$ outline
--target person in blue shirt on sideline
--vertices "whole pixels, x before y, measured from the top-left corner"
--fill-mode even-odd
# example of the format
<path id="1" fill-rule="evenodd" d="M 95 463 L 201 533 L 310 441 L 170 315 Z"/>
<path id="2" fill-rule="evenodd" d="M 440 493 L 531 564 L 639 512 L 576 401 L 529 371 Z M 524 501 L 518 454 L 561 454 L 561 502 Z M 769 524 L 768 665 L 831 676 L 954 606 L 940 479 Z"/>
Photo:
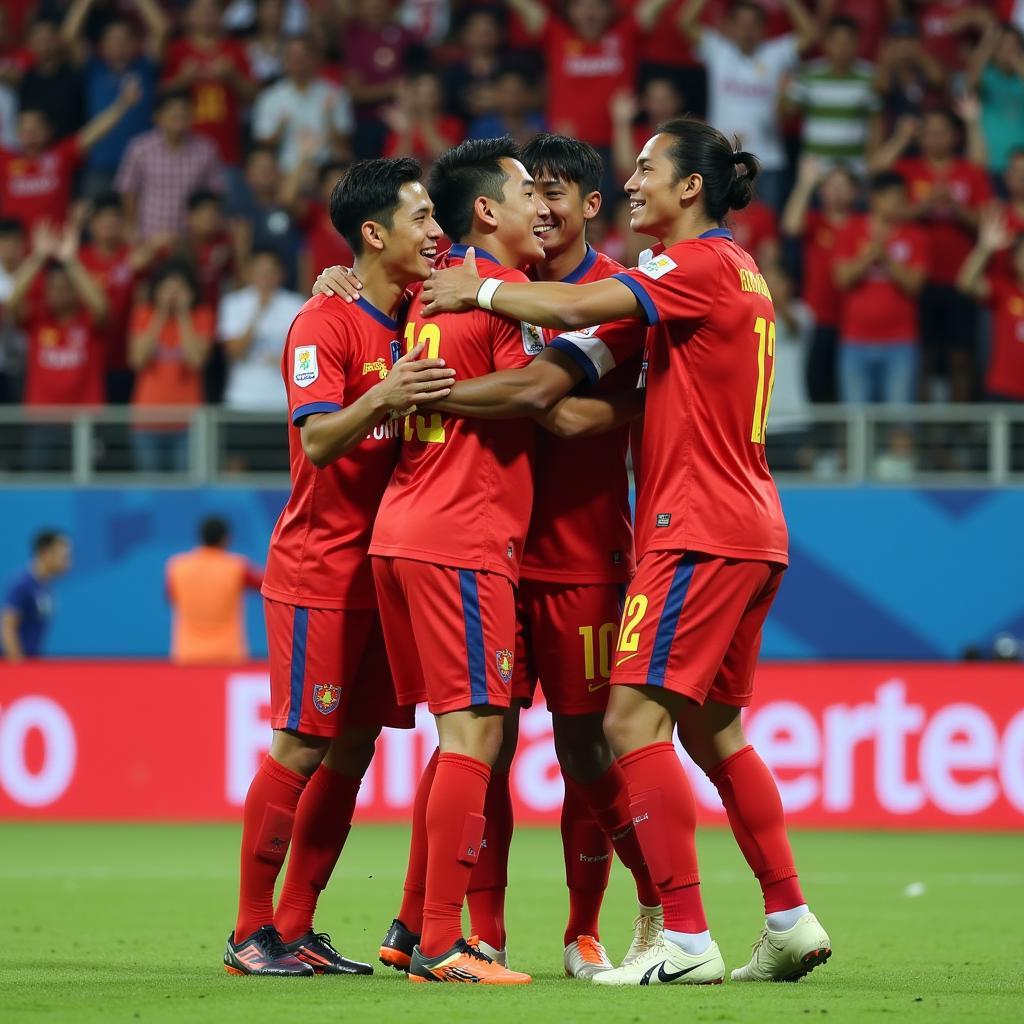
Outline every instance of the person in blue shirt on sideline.
<path id="1" fill-rule="evenodd" d="M 32 544 L 33 557 L 29 566 L 14 579 L 5 594 L 0 618 L 0 639 L 4 656 L 10 663 L 41 656 L 43 643 L 53 612 L 53 601 L 50 584 L 53 579 L 67 572 L 71 565 L 71 543 L 67 535 L 57 530 L 49 529 L 37 533 Z"/>

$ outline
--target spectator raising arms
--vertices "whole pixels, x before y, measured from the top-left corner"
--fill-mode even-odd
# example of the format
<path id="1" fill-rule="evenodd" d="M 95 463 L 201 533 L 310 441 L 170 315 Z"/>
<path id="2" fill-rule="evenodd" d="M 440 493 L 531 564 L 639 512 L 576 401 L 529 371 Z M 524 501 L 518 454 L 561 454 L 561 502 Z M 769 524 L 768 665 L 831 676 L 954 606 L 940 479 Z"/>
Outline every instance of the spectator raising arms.
<path id="1" fill-rule="evenodd" d="M 192 132 L 191 101 L 186 93 L 172 92 L 158 97 L 155 129 L 135 139 L 128 148 L 116 179 L 117 188 L 124 196 L 134 230 L 144 241 L 161 234 L 181 235 L 185 227 L 188 196 L 200 189 L 219 189 L 223 187 L 222 169 L 215 147 L 210 140 Z"/>
<path id="2" fill-rule="evenodd" d="M 1000 174 L 1005 171 L 1011 154 L 1024 140 L 1024 47 L 1020 30 L 1012 26 L 993 22 L 986 31 L 971 57 L 966 74 L 966 86 L 977 93 L 981 107 L 981 128 L 986 150 L 986 166 L 991 173 Z"/>
<path id="3" fill-rule="evenodd" d="M 169 23 L 157 0 L 134 0 L 134 6 L 145 25 L 145 40 L 141 47 L 134 21 L 116 15 L 104 25 L 95 52 L 89 46 L 85 34 L 85 23 L 97 0 L 74 0 L 65 16 L 61 29 L 62 41 L 82 74 L 86 117 L 94 117 L 106 110 L 115 102 L 128 76 L 133 77 L 140 87 L 140 99 L 102 141 L 93 147 L 88 159 L 88 177 L 83 189 L 85 195 L 92 197 L 110 190 L 119 164 L 130 141 L 151 127 L 156 85 Z"/>
<path id="4" fill-rule="evenodd" d="M 880 49 L 874 89 L 882 97 L 885 122 L 890 133 L 907 116 L 919 117 L 926 107 L 935 103 L 942 97 L 946 85 L 944 68 L 923 48 L 917 23 L 911 18 L 898 18 L 892 22 Z"/>
<path id="5" fill-rule="evenodd" d="M 1002 212 L 994 207 L 983 216 L 977 244 L 962 266 L 958 281 L 959 287 L 972 297 L 989 305 L 993 316 L 992 349 L 985 377 L 985 387 L 988 399 L 995 401 L 1024 401 L 1024 236 L 1012 234 Z M 994 255 L 1005 252 L 1009 254 L 1009 272 L 991 271 L 991 265 Z"/>
<path id="6" fill-rule="evenodd" d="M 214 324 L 213 311 L 204 307 L 196 308 L 197 290 L 189 265 L 171 262 L 158 269 L 151 283 L 151 304 L 137 307 L 133 316 L 129 341 L 129 362 L 137 374 L 132 404 L 139 410 L 163 406 L 196 406 L 202 403 L 202 370 L 210 354 Z M 188 431 L 186 425 L 152 417 L 141 417 L 136 421 L 133 439 L 137 468 L 144 472 L 184 472 L 188 462 Z"/>
<path id="7" fill-rule="evenodd" d="M 85 154 L 117 124 L 140 98 L 140 89 L 136 79 L 129 77 L 124 81 L 116 101 L 102 113 L 96 116 L 71 138 L 52 143 L 52 128 L 47 116 L 42 110 L 26 108 L 21 111 L 18 122 L 20 149 L 16 152 L 0 149 L 0 215 L 20 218 L 27 229 L 43 219 L 61 224 L 68 215 L 74 171 Z"/>
<path id="8" fill-rule="evenodd" d="M 737 136 L 743 148 L 757 154 L 761 168 L 757 186 L 760 197 L 776 210 L 780 209 L 784 198 L 786 160 L 779 114 L 779 103 L 784 77 L 795 67 L 799 54 L 812 46 L 817 38 L 817 27 L 808 10 L 797 0 L 784 0 L 783 4 L 797 29 L 796 33 L 765 40 L 765 11 L 751 0 L 738 0 L 730 12 L 722 33 L 702 25 L 699 18 L 708 0 L 690 0 L 681 13 L 682 25 L 708 71 L 708 122 L 729 137 Z"/>
<path id="9" fill-rule="evenodd" d="M 347 91 L 317 76 L 319 58 L 309 37 L 294 37 L 284 47 L 284 78 L 261 93 L 253 109 L 253 134 L 259 140 L 278 147 L 279 164 L 286 173 L 296 170 L 305 152 L 318 162 L 331 158 L 349 157 L 354 123 L 351 100 Z"/>
<path id="10" fill-rule="evenodd" d="M 905 180 L 893 171 L 875 175 L 870 186 L 870 213 L 855 220 L 842 231 L 835 249 L 835 280 L 842 297 L 840 320 L 839 390 L 842 401 L 860 404 L 873 401 L 910 403 L 916 398 L 918 357 L 917 297 L 924 283 L 928 264 L 927 240 L 921 230 L 905 221 L 907 193 Z"/>

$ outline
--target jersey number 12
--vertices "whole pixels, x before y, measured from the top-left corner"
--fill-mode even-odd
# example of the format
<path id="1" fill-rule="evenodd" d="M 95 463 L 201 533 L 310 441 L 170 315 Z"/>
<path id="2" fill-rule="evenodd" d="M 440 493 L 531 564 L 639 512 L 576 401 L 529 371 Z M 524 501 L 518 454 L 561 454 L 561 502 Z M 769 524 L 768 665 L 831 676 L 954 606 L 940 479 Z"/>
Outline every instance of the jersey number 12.
<path id="1" fill-rule="evenodd" d="M 751 442 L 764 444 L 775 373 L 775 348 L 776 326 L 774 321 L 768 321 L 764 316 L 755 319 L 754 330 L 758 338 L 758 350 L 757 354 L 758 370 L 757 388 L 755 397 L 751 436 Z M 766 385 L 766 359 L 771 363 Z"/>

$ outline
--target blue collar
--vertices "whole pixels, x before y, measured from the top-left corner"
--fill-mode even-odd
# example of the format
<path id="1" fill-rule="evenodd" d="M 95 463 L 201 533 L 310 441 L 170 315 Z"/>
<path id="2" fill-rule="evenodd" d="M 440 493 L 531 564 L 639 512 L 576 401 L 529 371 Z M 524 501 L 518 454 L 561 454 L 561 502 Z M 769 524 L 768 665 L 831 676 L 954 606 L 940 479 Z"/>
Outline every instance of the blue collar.
<path id="1" fill-rule="evenodd" d="M 714 238 L 725 238 L 731 240 L 733 239 L 733 235 L 729 229 L 722 227 L 718 227 L 706 231 L 697 237 L 701 239 Z"/>
<path id="2" fill-rule="evenodd" d="M 467 244 L 457 243 L 450 246 L 449 253 L 451 256 L 464 259 L 468 248 Z M 492 262 L 500 265 L 500 262 L 491 254 L 485 250 L 479 247 L 474 247 L 476 258 Z"/>
<path id="3" fill-rule="evenodd" d="M 565 277 L 562 279 L 562 283 L 568 283 L 572 284 L 576 283 L 588 273 L 598 259 L 598 252 L 587 242 L 587 250 L 583 259 L 579 265 Z"/>
<path id="4" fill-rule="evenodd" d="M 373 305 L 362 296 L 355 300 L 355 304 L 376 321 L 391 330 L 397 330 L 398 322 L 388 316 Z"/>

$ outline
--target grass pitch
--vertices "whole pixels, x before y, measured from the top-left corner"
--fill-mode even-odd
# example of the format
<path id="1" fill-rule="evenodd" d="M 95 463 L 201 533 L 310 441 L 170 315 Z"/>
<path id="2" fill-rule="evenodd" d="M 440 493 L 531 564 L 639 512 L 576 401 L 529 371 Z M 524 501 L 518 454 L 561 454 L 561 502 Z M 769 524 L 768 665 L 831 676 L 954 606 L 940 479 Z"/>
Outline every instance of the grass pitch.
<path id="1" fill-rule="evenodd" d="M 3 948 L 0 954 L 0 1021 L 141 1022 L 368 1021 L 381 1023 L 475 1020 L 485 1024 L 513 1021 L 645 1024 L 650 1021 L 696 1022 L 891 1021 L 1024 1021 L 1024 837 L 1009 835 L 796 832 L 794 840 L 806 892 L 833 940 L 835 955 L 829 964 L 795 985 L 608 990 L 564 978 L 560 959 L 565 900 L 559 836 L 554 830 L 519 829 L 513 844 L 508 916 L 512 965 L 534 974 L 532 987 L 505 990 L 408 984 L 403 976 L 378 965 L 374 978 L 253 979 L 226 976 L 220 961 L 225 936 L 234 922 L 238 828 L 223 826 L 3 825 L 0 875 Z M 347 955 L 376 962 L 376 947 L 396 909 L 406 855 L 406 831 L 401 827 L 355 827 L 317 921 Z M 758 890 L 727 831 L 705 830 L 699 835 L 706 907 L 728 969 L 743 963 L 761 925 Z M 628 876 L 617 865 L 603 915 L 603 939 L 616 961 L 628 943 L 634 903 Z"/>

